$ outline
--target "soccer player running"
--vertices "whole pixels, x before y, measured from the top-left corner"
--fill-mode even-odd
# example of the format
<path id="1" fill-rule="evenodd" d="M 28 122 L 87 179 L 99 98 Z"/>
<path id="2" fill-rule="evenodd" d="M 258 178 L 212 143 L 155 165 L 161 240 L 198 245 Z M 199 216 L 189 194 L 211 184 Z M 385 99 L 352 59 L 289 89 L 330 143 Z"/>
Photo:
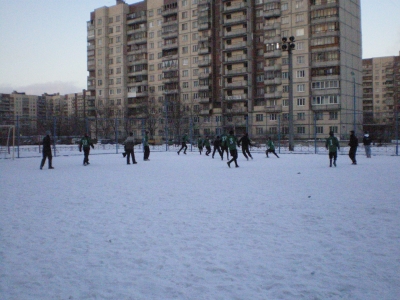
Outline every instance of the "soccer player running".
<path id="1" fill-rule="evenodd" d="M 268 156 L 269 158 L 268 153 L 273 153 L 278 159 L 279 157 L 275 151 L 275 147 L 273 142 L 271 138 L 272 137 L 268 137 L 268 139 L 267 143 L 268 149 L 266 151 L 266 155 L 268 159 Z"/>
<path id="2" fill-rule="evenodd" d="M 204 146 L 206 149 L 207 150 L 205 154 L 206 156 L 210 156 L 209 155 L 211 152 L 211 148 L 209 138 L 207 135 L 206 138 L 204 140 Z"/>
<path id="3" fill-rule="evenodd" d="M 333 164 L 336 168 L 337 152 L 339 149 L 340 151 L 340 147 L 338 139 L 335 137 L 333 131 L 330 131 L 329 135 L 330 135 L 326 140 L 326 141 L 325 145 L 327 150 L 329 150 L 329 153 L 330 167 L 332 167 L 332 158 L 333 160 Z"/>
<path id="4" fill-rule="evenodd" d="M 221 157 L 221 160 L 223 160 L 223 154 L 221 150 L 221 141 L 219 136 L 217 136 L 213 143 L 213 149 L 212 158 L 214 158 L 215 153 L 217 150 L 220 155 Z"/>
<path id="5" fill-rule="evenodd" d="M 201 137 L 200 135 L 197 142 L 197 143 L 200 155 L 202 154 L 203 147 L 203 143 L 204 143 L 202 138 Z"/>
<path id="6" fill-rule="evenodd" d="M 253 146 L 248 136 L 248 133 L 245 133 L 239 140 L 238 145 L 242 147 L 242 152 L 246 159 L 249 160 L 248 155 L 252 160 L 253 158 L 249 150 L 249 146 Z M 247 152 L 248 156 L 246 154 Z"/>
<path id="7" fill-rule="evenodd" d="M 237 161 L 238 155 L 236 145 L 237 147 L 237 139 L 234 135 L 234 133 L 232 129 L 227 137 L 226 143 L 227 141 L 227 146 L 229 149 L 232 159 L 229 161 L 227 163 L 229 167 L 232 162 L 235 162 L 235 166 L 236 168 L 239 167 L 237 163 Z"/>
<path id="8" fill-rule="evenodd" d="M 222 158 L 223 160 L 223 155 L 226 150 L 227 156 L 227 160 L 229 160 L 229 155 L 227 143 L 227 136 L 224 132 L 221 136 L 221 144 Z"/>
<path id="9" fill-rule="evenodd" d="M 183 150 L 184 148 L 184 154 L 186 154 L 187 146 L 187 144 L 186 144 L 188 140 L 188 138 L 187 133 L 185 133 L 182 138 L 182 145 L 179 151 L 177 152 L 178 154 L 179 155 L 182 149 Z"/>
<path id="10" fill-rule="evenodd" d="M 94 146 L 91 139 L 88 135 L 88 133 L 85 133 L 84 138 L 83 136 L 79 144 L 79 151 L 81 152 L 83 147 L 84 155 L 83 165 L 85 166 L 89 164 L 89 158 L 90 148 L 91 146 L 93 150 L 94 148 Z"/>

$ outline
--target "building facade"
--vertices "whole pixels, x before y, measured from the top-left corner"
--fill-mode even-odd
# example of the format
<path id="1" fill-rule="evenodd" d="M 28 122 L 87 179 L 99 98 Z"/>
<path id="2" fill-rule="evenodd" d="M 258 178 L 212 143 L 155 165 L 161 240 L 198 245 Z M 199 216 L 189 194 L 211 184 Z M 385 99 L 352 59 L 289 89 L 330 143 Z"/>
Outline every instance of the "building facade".
<path id="1" fill-rule="evenodd" d="M 97 119 L 118 118 L 118 135 L 124 135 L 130 129 L 138 133 L 146 127 L 154 138 L 175 138 L 188 131 L 192 137 L 199 135 L 216 135 L 233 128 L 237 134 L 248 132 L 255 139 L 278 134 L 284 138 L 289 132 L 289 119 L 293 119 L 294 135 L 296 139 L 323 138 L 332 130 L 342 138 L 347 138 L 350 130 L 362 131 L 362 71 L 361 48 L 360 0 L 257 0 L 253 1 L 199 0 L 157 0 L 128 4 L 122 0 L 118 0 L 114 6 L 97 8 L 91 14 L 88 24 L 88 81 L 87 108 L 88 116 Z M 282 37 L 294 37 L 295 48 L 292 52 L 292 74 L 289 74 L 289 62 L 288 51 L 282 51 Z M 294 89 L 289 99 L 289 87 Z M 289 105 L 293 106 L 293 115 L 289 110 Z"/>
<path id="2" fill-rule="evenodd" d="M 394 139 L 392 135 L 400 109 L 400 55 L 394 56 L 363 59 L 363 103 L 364 125 L 364 130 L 370 132 L 375 137 L 379 139 Z"/>

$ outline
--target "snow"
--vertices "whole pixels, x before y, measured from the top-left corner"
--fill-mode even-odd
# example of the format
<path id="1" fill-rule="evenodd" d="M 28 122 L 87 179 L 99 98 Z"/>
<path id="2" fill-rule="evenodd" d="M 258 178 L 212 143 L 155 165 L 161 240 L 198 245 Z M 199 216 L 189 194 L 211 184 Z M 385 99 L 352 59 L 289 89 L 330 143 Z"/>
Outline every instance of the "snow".
<path id="1" fill-rule="evenodd" d="M 267 159 L 263 153 L 253 153 L 254 160 L 246 161 L 239 152 L 239 168 L 228 168 L 226 162 L 193 152 L 179 156 L 174 152 L 151 152 L 149 163 L 142 160 L 142 152 L 136 152 L 137 165 L 127 165 L 121 154 L 96 154 L 96 149 L 91 152 L 89 166 L 82 166 L 83 154 L 53 157 L 54 170 L 39 170 L 40 158 L 0 159 L 0 299 L 274 299 L 400 299 L 400 187 L 399 157 L 380 155 L 367 159 L 364 153 L 358 152 L 358 166 L 353 166 L 346 155 L 339 155 L 337 168 L 329 168 L 327 154 L 281 154 L 279 159 L 272 155 Z"/>

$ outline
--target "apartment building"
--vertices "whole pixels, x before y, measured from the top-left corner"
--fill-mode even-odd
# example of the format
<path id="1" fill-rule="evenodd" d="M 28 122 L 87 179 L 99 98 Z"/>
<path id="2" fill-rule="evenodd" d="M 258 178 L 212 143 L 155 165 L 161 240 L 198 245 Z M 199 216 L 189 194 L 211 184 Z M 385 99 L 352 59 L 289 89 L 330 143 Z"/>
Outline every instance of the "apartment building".
<path id="1" fill-rule="evenodd" d="M 252 1 L 234 0 L 155 0 L 129 4 L 121 0 L 117 0 L 114 6 L 97 8 L 91 14 L 88 23 L 88 116 L 98 118 L 119 118 L 118 135 L 123 135 L 128 129 L 138 134 L 146 127 L 154 138 L 177 138 L 184 132 L 190 132 L 190 136 L 205 135 L 216 135 L 233 128 L 237 134 L 248 132 L 253 139 L 265 139 L 266 135 L 279 135 L 285 138 L 289 132 L 289 120 L 292 116 L 295 139 L 324 138 L 332 130 L 342 138 L 347 138 L 351 129 L 362 130 L 362 80 L 360 0 L 258 0 Z M 289 74 L 289 52 L 282 50 L 282 37 L 294 37 L 295 48 L 291 52 L 292 74 Z M 293 108 L 293 117 L 288 109 L 291 104 Z M 289 99 L 289 87 L 294 89 Z"/>
<path id="2" fill-rule="evenodd" d="M 400 104 L 400 90 L 399 86 L 400 74 L 400 54 L 399 56 L 377 57 L 378 58 L 363 59 L 363 102 L 364 124 L 364 129 L 373 133 L 376 137 L 383 138 L 390 136 L 390 132 L 392 132 L 395 125 L 396 117 L 396 112 L 399 112 Z"/>

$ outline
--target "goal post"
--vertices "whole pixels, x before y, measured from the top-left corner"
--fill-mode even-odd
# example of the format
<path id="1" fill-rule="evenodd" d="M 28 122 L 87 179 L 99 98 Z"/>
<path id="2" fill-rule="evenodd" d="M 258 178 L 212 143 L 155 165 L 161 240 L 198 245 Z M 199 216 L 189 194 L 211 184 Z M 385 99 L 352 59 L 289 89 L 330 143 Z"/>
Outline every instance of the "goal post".
<path id="1" fill-rule="evenodd" d="M 13 125 L 0 125 L 0 157 L 3 158 L 10 158 L 14 159 L 15 157 L 15 126 Z"/>

